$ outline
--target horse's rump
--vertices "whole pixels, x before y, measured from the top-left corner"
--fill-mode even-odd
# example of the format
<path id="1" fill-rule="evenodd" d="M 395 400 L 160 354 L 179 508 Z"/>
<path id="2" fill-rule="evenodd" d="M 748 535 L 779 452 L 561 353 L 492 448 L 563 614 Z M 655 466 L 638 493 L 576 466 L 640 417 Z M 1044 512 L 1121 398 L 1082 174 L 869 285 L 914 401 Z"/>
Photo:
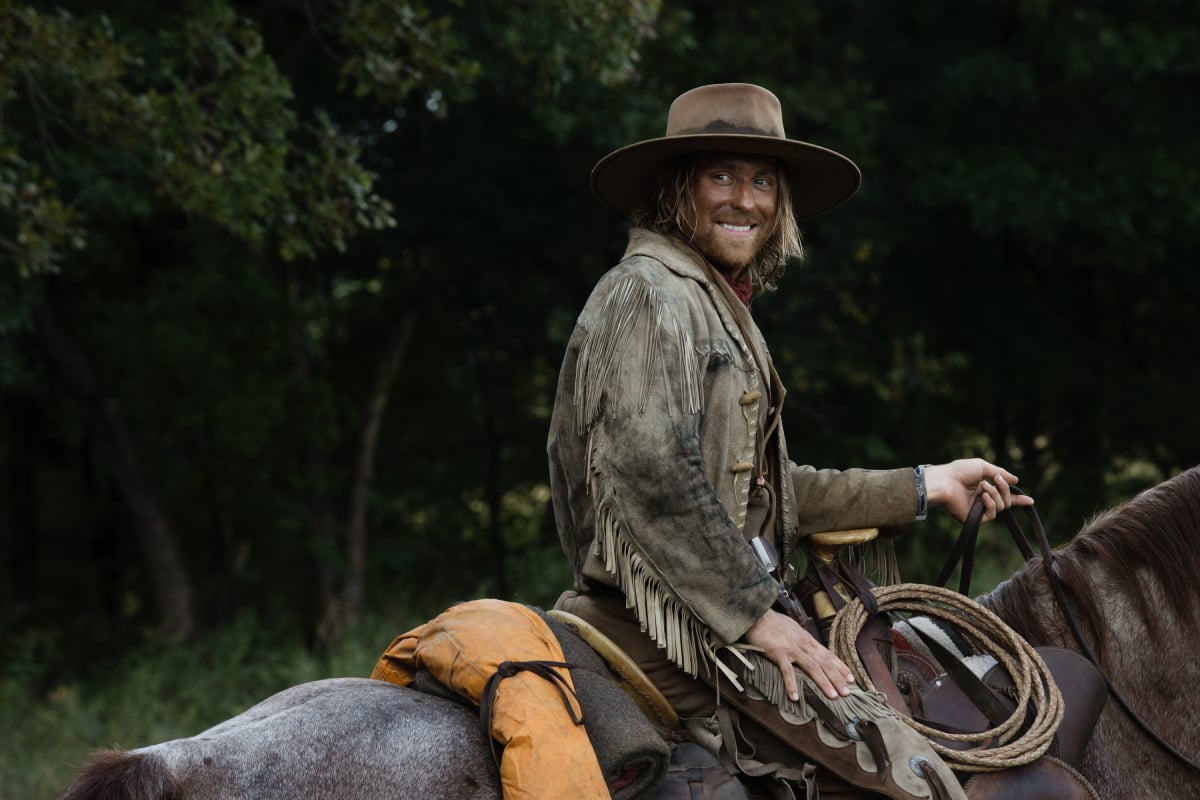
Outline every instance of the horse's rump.
<path id="1" fill-rule="evenodd" d="M 178 800 L 180 789 L 178 783 L 166 768 L 161 757 L 153 754 L 106 750 L 94 755 L 68 788 L 60 800 Z"/>
<path id="2" fill-rule="evenodd" d="M 252 797 L 258 800 L 372 800 L 379 797 L 412 797 L 424 800 L 499 800 L 498 775 L 476 715 L 455 702 L 382 682 L 355 678 L 319 680 L 287 689 L 199 735 L 126 752 L 102 752 L 82 769 L 61 800 L 219 800 L 230 797 Z"/>

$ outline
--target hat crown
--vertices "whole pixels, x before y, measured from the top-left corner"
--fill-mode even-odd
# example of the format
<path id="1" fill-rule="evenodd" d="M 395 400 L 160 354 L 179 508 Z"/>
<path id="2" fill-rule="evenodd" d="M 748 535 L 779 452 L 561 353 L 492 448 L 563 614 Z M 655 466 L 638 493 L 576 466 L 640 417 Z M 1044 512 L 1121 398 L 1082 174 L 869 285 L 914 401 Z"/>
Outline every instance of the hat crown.
<path id="1" fill-rule="evenodd" d="M 668 113 L 666 136 L 706 134 L 742 134 L 786 139 L 782 118 L 781 104 L 776 95 L 760 86 L 742 83 L 700 86 L 682 94 L 671 104 Z"/>

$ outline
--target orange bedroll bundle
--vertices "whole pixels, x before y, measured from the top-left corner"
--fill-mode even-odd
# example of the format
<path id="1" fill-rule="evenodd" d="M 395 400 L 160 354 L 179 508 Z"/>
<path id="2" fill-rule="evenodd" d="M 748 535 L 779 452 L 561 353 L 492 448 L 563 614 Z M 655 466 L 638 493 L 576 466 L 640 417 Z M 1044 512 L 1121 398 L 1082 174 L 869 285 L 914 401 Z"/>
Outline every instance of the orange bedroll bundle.
<path id="1" fill-rule="evenodd" d="M 565 667 L 551 667 L 558 679 L 550 680 L 532 671 L 505 671 L 495 685 L 491 714 L 491 736 L 505 747 L 499 772 L 505 800 L 609 799 L 610 794 L 584 726 L 569 672 Z M 396 638 L 380 658 L 370 677 L 409 687 L 419 669 L 424 668 L 443 685 L 479 705 L 488 684 L 504 662 L 563 662 L 562 647 L 544 621 L 534 612 L 519 604 L 496 600 L 476 600 L 455 605 L 431 621 Z"/>

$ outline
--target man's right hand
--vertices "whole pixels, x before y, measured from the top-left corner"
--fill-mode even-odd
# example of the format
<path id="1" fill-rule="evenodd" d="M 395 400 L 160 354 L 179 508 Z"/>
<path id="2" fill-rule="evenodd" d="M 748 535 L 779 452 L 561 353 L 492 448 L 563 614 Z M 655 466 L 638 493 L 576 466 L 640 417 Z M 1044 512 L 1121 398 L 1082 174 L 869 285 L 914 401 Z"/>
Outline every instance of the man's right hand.
<path id="1" fill-rule="evenodd" d="M 991 522 L 999 512 L 1014 506 L 1028 506 L 1034 503 L 1033 498 L 1027 495 L 1013 493 L 1009 487 L 1017 485 L 1018 477 L 1007 470 L 979 458 L 957 460 L 946 464 L 930 465 L 926 470 L 926 482 L 929 505 L 942 505 L 959 523 L 964 522 L 977 496 L 983 499 L 985 512 L 981 522 Z"/>
<path id="2" fill-rule="evenodd" d="M 789 617 L 771 608 L 741 637 L 748 644 L 762 648 L 766 657 L 777 665 L 780 670 L 789 697 L 795 702 L 800 699 L 794 667 L 798 667 L 813 680 L 820 690 L 830 699 L 848 695 L 855 678 L 845 664 L 795 621 Z"/>

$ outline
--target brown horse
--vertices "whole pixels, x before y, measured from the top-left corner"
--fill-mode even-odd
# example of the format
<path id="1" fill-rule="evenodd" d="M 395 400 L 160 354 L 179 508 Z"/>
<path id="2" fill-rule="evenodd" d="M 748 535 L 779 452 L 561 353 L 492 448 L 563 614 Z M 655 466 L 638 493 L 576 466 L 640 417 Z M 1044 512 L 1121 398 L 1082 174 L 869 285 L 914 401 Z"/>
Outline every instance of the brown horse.
<path id="1" fill-rule="evenodd" d="M 1160 737 L 1193 762 L 1200 760 L 1200 507 L 1200 467 L 1195 467 L 1094 518 L 1071 542 L 1053 551 L 1053 571 L 1062 583 L 1086 641 L 1115 688 Z M 1099 720 L 1080 769 L 1103 798 L 1200 798 L 1200 774 L 1169 756 L 1132 722 L 1129 716 L 1110 698 Z M 980 600 L 1035 646 L 1053 645 L 1080 650 L 1050 590 L 1043 560 L 1037 557 Z"/>

